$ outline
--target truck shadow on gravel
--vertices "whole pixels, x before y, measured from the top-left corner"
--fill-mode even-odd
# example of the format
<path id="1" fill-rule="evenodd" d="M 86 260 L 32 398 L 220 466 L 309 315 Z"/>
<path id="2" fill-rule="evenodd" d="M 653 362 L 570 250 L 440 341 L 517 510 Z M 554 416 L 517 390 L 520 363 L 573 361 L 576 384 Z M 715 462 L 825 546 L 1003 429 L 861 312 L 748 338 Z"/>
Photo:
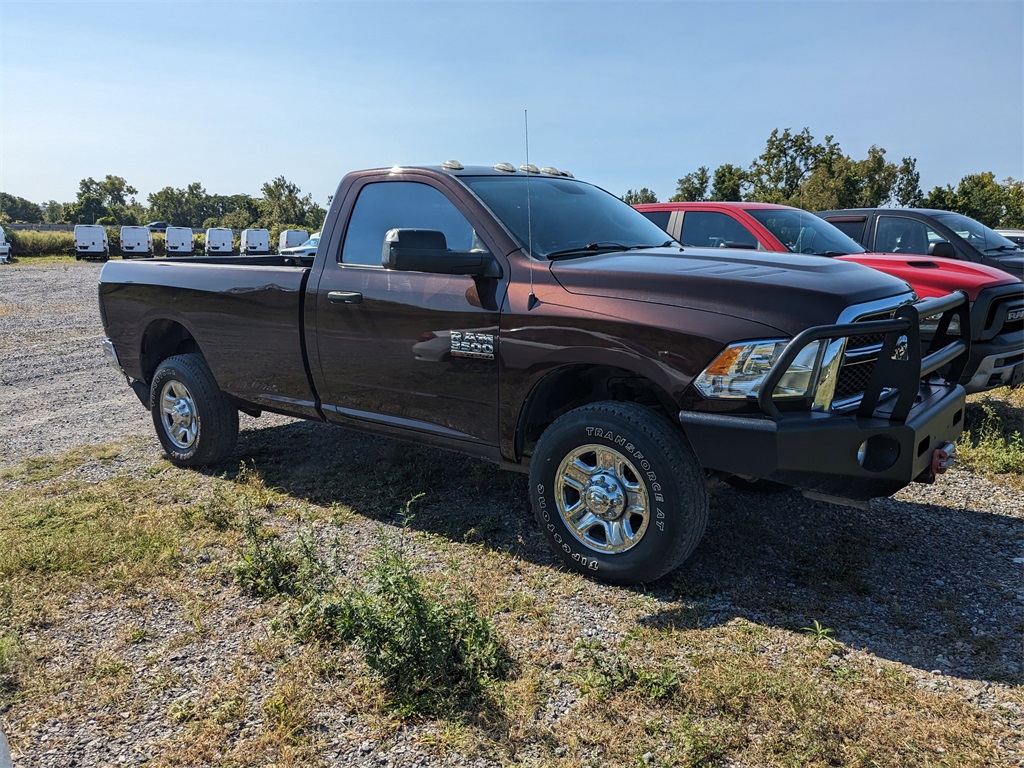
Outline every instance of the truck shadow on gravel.
<path id="1" fill-rule="evenodd" d="M 916 668 L 981 681 L 1020 682 L 1022 678 L 1021 634 L 1024 622 L 1017 548 L 1024 537 L 1024 520 L 960 508 L 885 499 L 873 501 L 866 511 L 807 500 L 795 492 L 764 495 L 720 485 L 712 494 L 709 528 L 695 554 L 675 572 L 642 590 L 664 603 L 664 609 L 641 620 L 644 624 L 692 629 L 725 623 L 736 618 L 799 632 L 817 621 L 839 642 Z M 407 501 L 420 494 L 408 524 L 413 529 L 506 552 L 543 567 L 560 568 L 528 511 L 527 477 L 460 455 L 308 422 L 242 431 L 236 456 L 260 471 L 268 484 L 293 497 L 328 506 L 334 503 L 349 507 L 354 513 L 386 524 L 401 524 Z"/>

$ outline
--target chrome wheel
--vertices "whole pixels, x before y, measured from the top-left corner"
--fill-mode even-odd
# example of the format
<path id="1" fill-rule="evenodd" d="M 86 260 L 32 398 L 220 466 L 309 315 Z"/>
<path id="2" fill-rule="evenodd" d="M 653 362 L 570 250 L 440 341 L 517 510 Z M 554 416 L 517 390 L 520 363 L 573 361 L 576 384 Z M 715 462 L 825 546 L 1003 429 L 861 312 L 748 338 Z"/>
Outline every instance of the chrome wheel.
<path id="1" fill-rule="evenodd" d="M 640 542 L 648 526 L 650 514 L 648 493 L 639 473 L 627 457 L 615 449 L 603 445 L 587 444 L 572 450 L 562 461 L 555 476 L 555 496 L 559 515 L 569 531 L 576 539 L 593 550 L 614 554 L 625 552 Z"/>
<path id="2" fill-rule="evenodd" d="M 195 442 L 198 434 L 198 422 L 196 405 L 189 389 L 179 381 L 171 379 L 164 384 L 160 393 L 160 402 L 161 422 L 166 436 L 175 447 L 183 451 L 190 449 Z"/>

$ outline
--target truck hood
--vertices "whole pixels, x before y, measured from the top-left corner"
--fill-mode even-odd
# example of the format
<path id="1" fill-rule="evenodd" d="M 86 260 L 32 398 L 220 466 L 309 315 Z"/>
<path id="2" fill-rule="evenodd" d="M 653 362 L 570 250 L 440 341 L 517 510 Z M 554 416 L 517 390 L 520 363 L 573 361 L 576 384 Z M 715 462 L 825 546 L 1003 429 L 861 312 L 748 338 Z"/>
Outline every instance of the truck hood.
<path id="1" fill-rule="evenodd" d="M 861 253 L 836 258 L 864 265 L 904 280 L 910 284 L 920 298 L 928 298 L 942 296 L 956 290 L 964 290 L 973 303 L 981 291 L 994 286 L 1021 282 L 1002 269 L 960 260 L 917 255 L 884 253 Z"/>
<path id="2" fill-rule="evenodd" d="M 551 262 L 551 274 L 570 293 L 697 309 L 755 321 L 792 335 L 811 325 L 835 322 L 843 310 L 852 305 L 907 293 L 910 289 L 903 281 L 867 267 L 838 260 L 790 254 L 761 254 L 747 250 L 658 248 L 639 251 L 603 253 Z"/>

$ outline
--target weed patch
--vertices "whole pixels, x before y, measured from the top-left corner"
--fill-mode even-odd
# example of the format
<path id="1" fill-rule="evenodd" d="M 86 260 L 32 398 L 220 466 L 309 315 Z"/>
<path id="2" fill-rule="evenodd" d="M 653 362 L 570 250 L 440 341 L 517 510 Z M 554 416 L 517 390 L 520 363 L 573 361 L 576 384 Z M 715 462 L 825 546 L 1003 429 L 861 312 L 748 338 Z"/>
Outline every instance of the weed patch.
<path id="1" fill-rule="evenodd" d="M 999 390 L 972 404 L 975 408 L 969 408 L 966 421 L 967 427 L 958 444 L 958 458 L 967 468 L 983 474 L 1009 476 L 1010 481 L 1024 488 L 1024 406 L 1014 404 L 1017 396 L 1008 394 L 1005 398 L 998 396 Z"/>
<path id="2" fill-rule="evenodd" d="M 429 585 L 413 572 L 410 562 L 393 542 L 381 538 L 375 549 L 368 573 L 369 587 L 350 596 L 356 639 L 370 668 L 376 672 L 393 698 L 393 706 L 402 714 L 421 715 L 434 713 L 479 699 L 489 680 L 502 679 L 511 667 L 508 653 L 490 621 L 478 613 L 475 602 L 467 591 L 452 601 L 430 596 Z"/>

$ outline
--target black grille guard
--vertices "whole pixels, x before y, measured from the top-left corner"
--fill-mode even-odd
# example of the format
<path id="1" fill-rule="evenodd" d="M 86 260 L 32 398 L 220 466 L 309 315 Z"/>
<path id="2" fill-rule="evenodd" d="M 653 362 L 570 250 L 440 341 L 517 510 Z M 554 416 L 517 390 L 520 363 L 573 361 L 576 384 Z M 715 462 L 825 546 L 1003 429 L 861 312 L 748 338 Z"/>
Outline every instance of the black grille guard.
<path id="1" fill-rule="evenodd" d="M 775 402 L 774 393 L 782 377 L 805 347 L 820 340 L 834 340 L 872 333 L 886 334 L 870 380 L 857 411 L 857 416 L 874 417 L 884 392 L 898 391 L 897 401 L 885 418 L 900 423 L 906 421 L 920 390 L 922 381 L 946 365 L 953 363 L 944 380 L 954 384 L 959 380 L 967 362 L 971 335 L 969 298 L 964 291 L 956 291 L 948 295 L 899 306 L 891 319 L 818 326 L 803 331 L 793 338 L 766 377 L 758 394 L 758 403 L 763 413 L 774 420 L 784 417 Z M 920 328 L 921 319 L 940 315 L 937 329 L 926 352 L 922 352 Z M 953 318 L 958 318 L 959 330 L 955 336 L 948 332 Z"/>

